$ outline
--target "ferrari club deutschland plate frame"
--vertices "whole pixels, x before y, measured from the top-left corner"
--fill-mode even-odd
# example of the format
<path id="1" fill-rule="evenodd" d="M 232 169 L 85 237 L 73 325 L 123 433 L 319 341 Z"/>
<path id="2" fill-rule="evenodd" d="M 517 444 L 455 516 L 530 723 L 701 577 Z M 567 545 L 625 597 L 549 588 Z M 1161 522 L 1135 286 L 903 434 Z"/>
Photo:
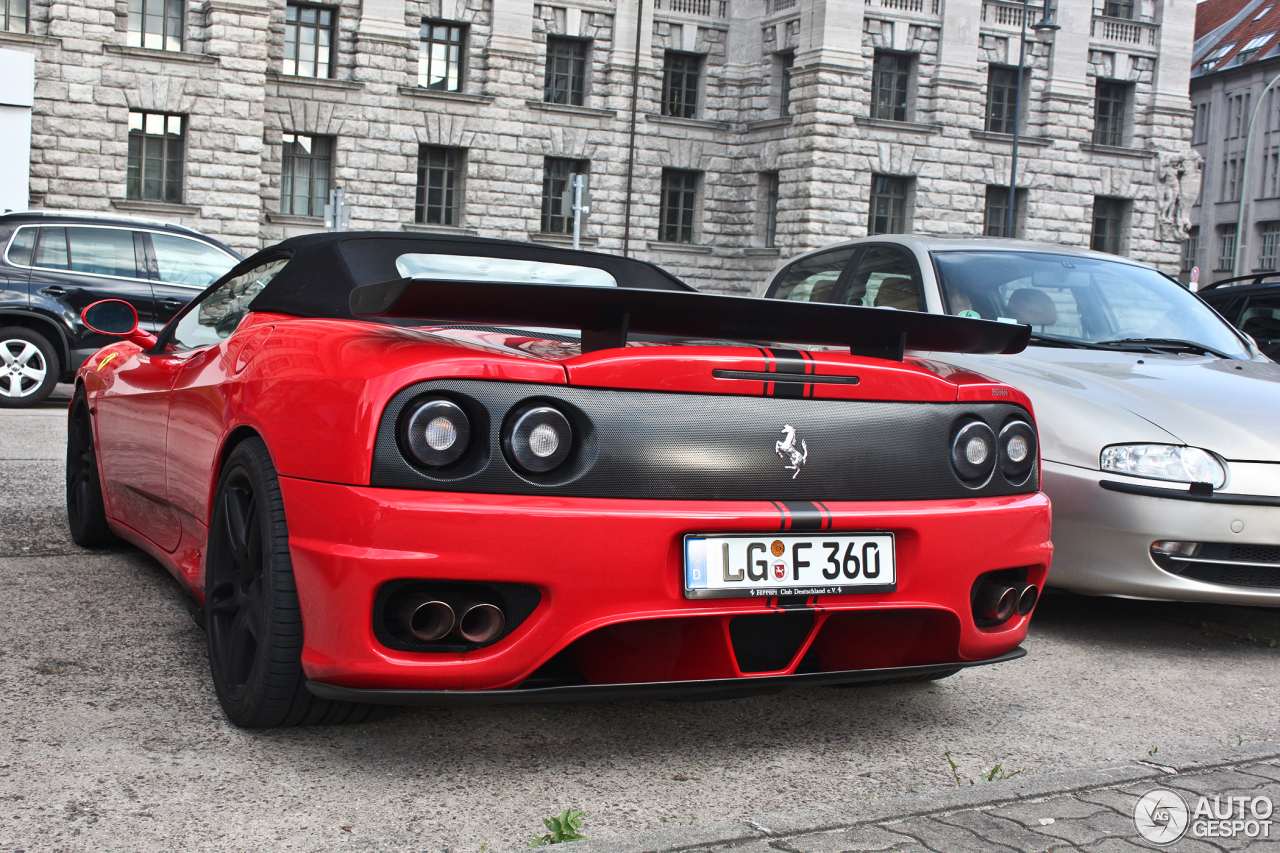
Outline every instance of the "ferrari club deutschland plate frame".
<path id="1" fill-rule="evenodd" d="M 893 532 L 861 531 L 854 533 L 781 534 L 765 533 L 688 534 L 684 538 L 684 597 L 692 599 L 750 597 L 799 596 L 881 593 L 896 591 L 896 550 Z"/>

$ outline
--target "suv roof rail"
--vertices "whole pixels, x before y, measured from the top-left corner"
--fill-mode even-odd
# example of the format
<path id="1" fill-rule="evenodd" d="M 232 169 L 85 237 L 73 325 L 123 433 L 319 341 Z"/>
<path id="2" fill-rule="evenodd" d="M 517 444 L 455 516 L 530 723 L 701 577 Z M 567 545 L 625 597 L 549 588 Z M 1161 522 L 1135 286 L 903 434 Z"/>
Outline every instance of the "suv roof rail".
<path id="1" fill-rule="evenodd" d="M 115 220 L 178 230 L 195 234 L 201 234 L 197 230 L 182 224 L 149 217 L 143 217 L 126 214 L 101 211 L 88 211 L 40 208 L 23 211 L 9 211 L 0 213 L 0 218 L 12 216 L 31 216 L 70 217 L 93 219 Z"/>
<path id="2" fill-rule="evenodd" d="M 1272 278 L 1280 278 L 1280 272 L 1274 271 L 1268 272 L 1259 272 L 1247 275 L 1234 277 L 1221 280 L 1214 282 L 1203 287 L 1195 292 L 1201 293 L 1221 287 L 1246 282 L 1253 284 L 1261 284 L 1265 279 Z"/>

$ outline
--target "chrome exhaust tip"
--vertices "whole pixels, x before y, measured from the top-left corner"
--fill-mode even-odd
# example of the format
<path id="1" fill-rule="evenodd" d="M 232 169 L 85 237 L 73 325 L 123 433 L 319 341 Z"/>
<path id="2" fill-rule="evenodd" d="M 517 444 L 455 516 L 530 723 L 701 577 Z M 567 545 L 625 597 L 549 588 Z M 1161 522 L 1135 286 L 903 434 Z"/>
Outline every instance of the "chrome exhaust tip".
<path id="1" fill-rule="evenodd" d="M 458 610 L 460 614 L 454 627 L 455 633 L 464 640 L 474 643 L 487 643 L 497 638 L 505 628 L 505 617 L 501 609 L 492 604 L 481 602 L 459 606 Z"/>
<path id="2" fill-rule="evenodd" d="M 979 618 L 1000 623 L 1005 622 L 1013 616 L 1018 606 L 1019 600 L 1019 591 L 1015 588 L 996 583 L 989 583 L 983 585 L 978 591 L 974 601 L 974 611 Z"/>
<path id="3" fill-rule="evenodd" d="M 1018 598 L 1017 609 L 1018 616 L 1027 616 L 1033 609 L 1038 601 L 1039 591 L 1035 585 L 1027 585 L 1021 592 Z"/>
<path id="4" fill-rule="evenodd" d="M 408 598 L 401 603 L 398 610 L 402 627 L 417 639 L 428 642 L 443 639 L 454 629 L 456 621 L 454 609 L 447 603 L 428 597 L 417 596 Z"/>

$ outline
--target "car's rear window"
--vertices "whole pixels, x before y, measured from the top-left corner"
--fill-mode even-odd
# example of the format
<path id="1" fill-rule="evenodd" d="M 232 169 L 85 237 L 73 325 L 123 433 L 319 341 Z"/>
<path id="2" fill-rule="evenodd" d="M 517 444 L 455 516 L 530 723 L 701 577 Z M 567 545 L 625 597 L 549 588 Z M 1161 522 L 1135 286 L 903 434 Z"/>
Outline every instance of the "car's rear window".
<path id="1" fill-rule="evenodd" d="M 497 281 L 511 283 L 548 284 L 599 287 L 615 287 L 619 285 L 612 275 L 598 268 L 527 260 L 449 254 L 412 253 L 399 255 L 395 263 L 399 273 L 406 278 L 455 281 Z"/>

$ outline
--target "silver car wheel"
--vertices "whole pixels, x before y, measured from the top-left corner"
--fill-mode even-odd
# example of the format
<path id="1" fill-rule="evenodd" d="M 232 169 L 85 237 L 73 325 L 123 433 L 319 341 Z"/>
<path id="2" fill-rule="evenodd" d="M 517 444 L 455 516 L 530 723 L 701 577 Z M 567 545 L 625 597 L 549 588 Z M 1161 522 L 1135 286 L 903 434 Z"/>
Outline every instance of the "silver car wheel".
<path id="1" fill-rule="evenodd" d="M 0 342 L 0 395 L 12 398 L 20 398 L 32 395 L 43 386 L 49 367 L 39 348 L 29 341 L 18 339 L 8 339 Z"/>

